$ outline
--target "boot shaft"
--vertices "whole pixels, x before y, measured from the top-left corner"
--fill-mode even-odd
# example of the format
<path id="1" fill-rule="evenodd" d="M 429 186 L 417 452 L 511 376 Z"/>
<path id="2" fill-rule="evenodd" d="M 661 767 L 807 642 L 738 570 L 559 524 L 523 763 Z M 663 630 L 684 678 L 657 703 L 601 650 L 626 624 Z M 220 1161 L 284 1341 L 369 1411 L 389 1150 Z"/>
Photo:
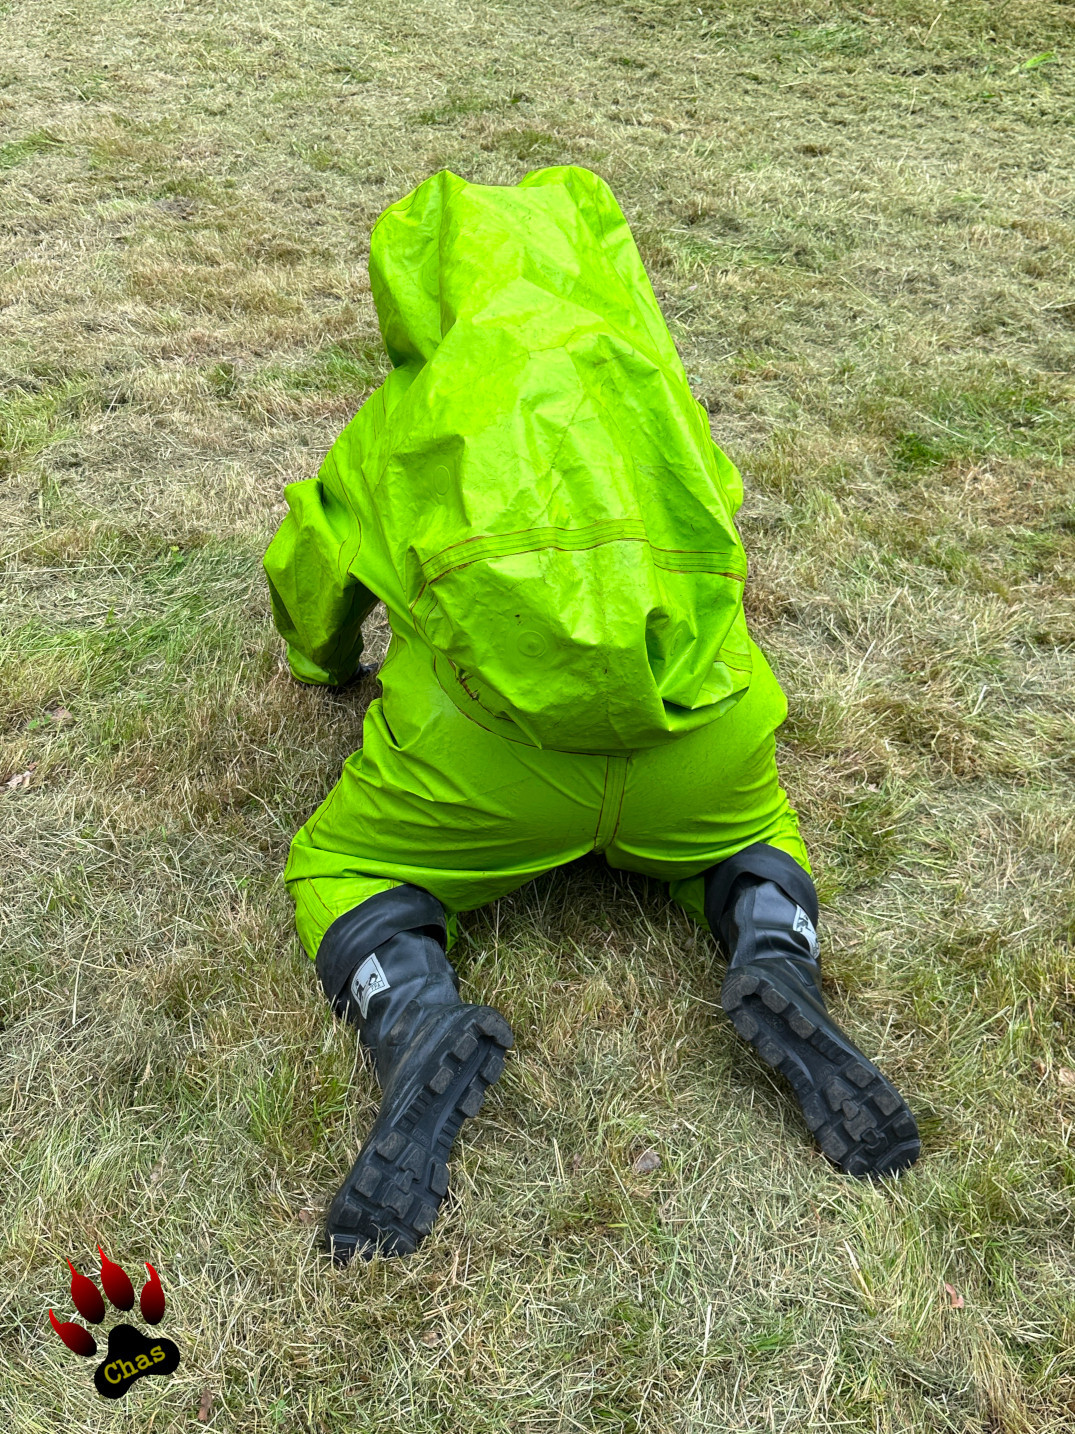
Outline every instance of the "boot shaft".
<path id="1" fill-rule="evenodd" d="M 809 916 L 776 882 L 759 880 L 748 874 L 737 878 L 719 923 L 719 937 L 727 953 L 729 968 L 735 969 L 756 961 L 790 961 L 816 972 L 819 966 L 819 945 L 814 925 Z"/>
<path id="2" fill-rule="evenodd" d="M 406 884 L 372 897 L 336 920 L 324 936 L 315 965 L 333 1012 L 358 1028 L 360 1041 L 373 1055 L 378 1081 L 384 1090 L 402 1053 L 411 1046 L 429 1020 L 449 1008 L 461 1006 L 457 977 L 444 952 L 445 923 L 442 906 L 428 891 Z"/>
<path id="3" fill-rule="evenodd" d="M 357 967 L 348 990 L 348 1012 L 357 1012 L 357 1017 L 347 1016 L 358 1024 L 360 1041 L 373 1053 L 379 1082 L 383 1089 L 400 1052 L 412 1043 L 418 1030 L 432 1012 L 461 1005 L 457 979 L 437 939 L 425 932 L 406 930 L 391 937 Z"/>
<path id="4" fill-rule="evenodd" d="M 731 970 L 761 961 L 783 966 L 787 974 L 821 997 L 819 947 L 816 931 L 818 908 L 815 886 L 804 868 L 781 850 L 759 842 L 705 873 L 705 908 L 710 927 L 724 951 Z"/>

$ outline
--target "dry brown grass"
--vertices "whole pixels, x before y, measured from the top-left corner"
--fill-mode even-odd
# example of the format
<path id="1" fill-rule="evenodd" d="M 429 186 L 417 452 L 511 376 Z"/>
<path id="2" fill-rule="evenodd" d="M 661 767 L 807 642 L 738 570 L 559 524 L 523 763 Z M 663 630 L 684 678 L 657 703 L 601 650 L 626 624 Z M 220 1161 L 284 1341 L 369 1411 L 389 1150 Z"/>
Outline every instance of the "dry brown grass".
<path id="1" fill-rule="evenodd" d="M 31 769 L 29 785 L 0 790 L 0 907 L 4 1208 L 1 1406 L 13 1431 L 186 1428 L 209 1390 L 209 1427 L 241 1431 L 757 1430 L 1064 1434 L 1075 1425 L 1075 965 L 1075 649 L 1072 373 L 1075 354 L 1071 6 L 1051 3 L 632 3 L 374 7 L 340 3 L 95 0 L 67 7 L 0 5 L 0 492 L 1 496 L 0 779 Z M 332 1273 L 319 1256 L 317 1221 L 376 1106 L 349 1032 L 331 1022 L 296 943 L 279 877 L 287 842 L 359 740 L 365 695 L 301 690 L 282 673 L 258 562 L 290 478 L 306 476 L 384 369 L 364 266 L 375 215 L 439 165 L 493 183 L 563 160 L 595 166 L 623 203 L 714 433 L 745 470 L 750 616 L 792 699 L 781 760 L 819 870 L 830 993 L 839 1014 L 909 1091 L 925 1133 L 922 1163 L 893 1190 L 852 1187 L 815 1154 L 788 1098 L 719 1018 L 713 945 L 653 885 L 581 863 L 465 919 L 459 958 L 469 992 L 504 1008 L 519 1037 L 505 1077 L 462 1143 L 450 1210 L 418 1258 Z M 89 1265 L 96 1240 L 131 1268 L 147 1257 L 163 1272 L 180 1371 L 108 1408 L 47 1326 L 47 1306 L 70 1314 L 62 1256 Z"/>

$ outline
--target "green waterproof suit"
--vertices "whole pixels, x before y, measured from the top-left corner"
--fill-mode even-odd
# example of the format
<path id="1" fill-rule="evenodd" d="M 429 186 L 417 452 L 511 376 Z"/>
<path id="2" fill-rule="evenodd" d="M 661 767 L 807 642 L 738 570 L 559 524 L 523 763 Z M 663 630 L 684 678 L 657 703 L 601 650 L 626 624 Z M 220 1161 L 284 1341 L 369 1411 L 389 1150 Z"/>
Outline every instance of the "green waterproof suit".
<path id="1" fill-rule="evenodd" d="M 362 650 L 361 622 L 378 598 L 387 605 L 393 635 L 362 741 L 331 794 L 295 838 L 284 878 L 297 902 L 299 935 L 312 957 L 331 921 L 370 896 L 403 881 L 423 886 L 444 903 L 452 942 L 457 912 L 478 906 L 589 850 L 603 851 L 611 864 L 663 878 L 691 915 L 704 922 L 701 873 L 759 840 L 781 848 L 809 869 L 793 812 L 777 780 L 773 733 L 787 712 L 779 685 L 746 629 L 741 602 L 747 562 L 732 518 L 743 497 L 739 473 L 711 439 L 706 412 L 695 400 L 625 220 L 606 183 L 584 168 L 539 170 L 511 188 L 471 184 L 444 170 L 381 215 L 371 238 L 370 278 L 392 372 L 335 442 L 316 478 L 287 486 L 289 512 L 264 557 L 275 617 L 296 679 L 341 685 L 356 672 Z"/>

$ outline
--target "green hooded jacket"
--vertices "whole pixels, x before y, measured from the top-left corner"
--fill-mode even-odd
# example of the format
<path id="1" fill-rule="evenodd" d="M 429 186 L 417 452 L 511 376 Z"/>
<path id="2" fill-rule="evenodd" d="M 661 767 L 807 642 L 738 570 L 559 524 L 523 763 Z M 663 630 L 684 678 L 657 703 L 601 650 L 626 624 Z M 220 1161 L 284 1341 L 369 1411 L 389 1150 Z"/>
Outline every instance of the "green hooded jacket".
<path id="1" fill-rule="evenodd" d="M 732 519 L 743 497 L 739 474 L 711 438 L 706 412 L 694 398 L 626 222 L 605 181 L 582 167 L 558 167 L 532 172 L 518 186 L 482 186 L 440 171 L 382 214 L 372 232 L 369 276 L 392 371 L 332 446 L 317 478 L 287 485 L 290 510 L 264 557 L 277 627 L 287 641 L 292 673 L 303 681 L 342 683 L 355 672 L 362 648 L 361 621 L 377 598 L 385 601 L 395 636 L 427 645 L 433 672 L 459 708 L 485 728 L 533 746 L 614 755 L 656 745 L 720 717 L 748 686 L 752 659 L 742 608 L 746 558 Z"/>

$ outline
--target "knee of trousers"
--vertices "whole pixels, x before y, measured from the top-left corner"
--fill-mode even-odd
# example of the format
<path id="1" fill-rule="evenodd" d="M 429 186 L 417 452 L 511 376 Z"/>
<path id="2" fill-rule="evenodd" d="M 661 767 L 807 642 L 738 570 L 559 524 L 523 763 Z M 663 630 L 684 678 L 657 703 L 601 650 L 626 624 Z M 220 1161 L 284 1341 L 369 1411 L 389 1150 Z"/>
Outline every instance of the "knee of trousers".
<path id="1" fill-rule="evenodd" d="M 781 849 L 759 841 L 703 872 L 705 894 L 704 907 L 707 921 L 713 933 L 719 938 L 719 923 L 727 905 L 733 885 L 740 876 L 749 875 L 778 884 L 787 896 L 807 913 L 816 928 L 819 918 L 818 899 L 812 878 L 799 863 Z"/>
<path id="2" fill-rule="evenodd" d="M 321 941 L 315 960 L 315 970 L 330 1004 L 338 1013 L 342 1012 L 341 999 L 357 966 L 369 955 L 401 932 L 414 931 L 433 936 L 443 952 L 446 943 L 447 923 L 444 908 L 438 899 L 425 889 L 409 883 L 404 883 L 370 897 L 332 922 Z M 445 957 L 444 964 L 453 981 L 456 977 Z"/>

